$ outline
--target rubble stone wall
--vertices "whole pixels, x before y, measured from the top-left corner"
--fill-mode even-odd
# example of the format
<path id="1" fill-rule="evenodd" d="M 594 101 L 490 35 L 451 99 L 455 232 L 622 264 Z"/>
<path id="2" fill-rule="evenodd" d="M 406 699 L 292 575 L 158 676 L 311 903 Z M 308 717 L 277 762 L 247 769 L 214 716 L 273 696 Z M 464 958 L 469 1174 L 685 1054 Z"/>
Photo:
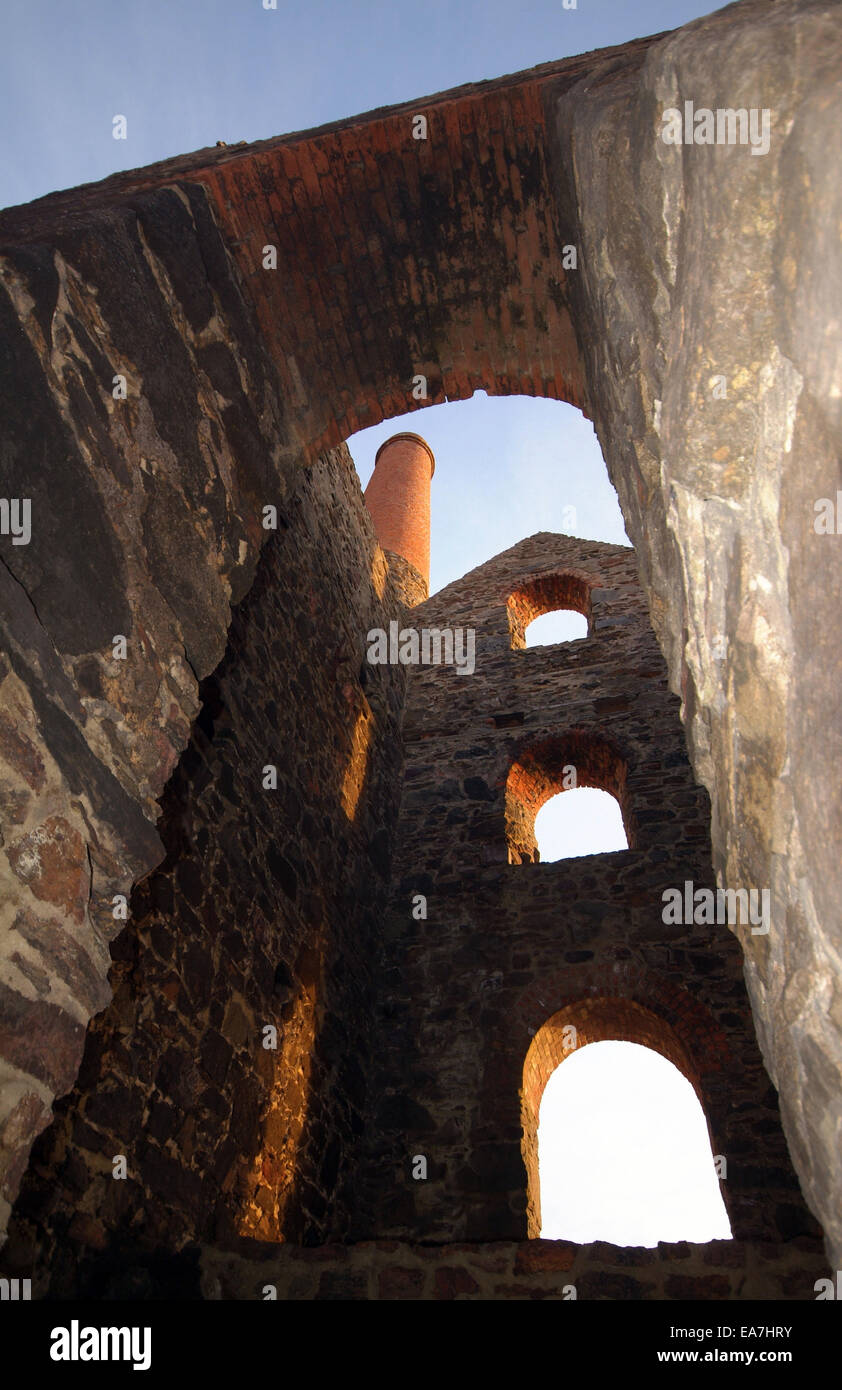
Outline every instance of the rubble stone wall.
<path id="1" fill-rule="evenodd" d="M 403 667 L 367 666 L 364 634 L 400 613 L 347 450 L 340 447 L 299 478 L 298 488 L 286 501 L 248 597 L 235 610 L 226 658 L 200 686 L 202 706 L 186 750 L 162 798 L 161 835 L 167 857 L 132 893 L 129 923 L 113 945 L 112 1000 L 88 1028 L 82 1067 L 72 1091 L 56 1104 L 54 1122 L 36 1142 L 15 1210 L 5 1257 L 31 1272 L 39 1293 L 96 1292 L 102 1266 L 130 1267 L 126 1248 L 178 1252 L 188 1241 L 248 1238 L 309 1243 L 347 1235 L 366 1135 L 377 946 L 400 783 Z M 126 1177 L 115 1177 L 114 1156 L 125 1155 Z M 265 785 L 269 766 L 277 770 L 276 785 Z"/>
<path id="2" fill-rule="evenodd" d="M 403 722 L 405 772 L 394 859 L 392 901 L 384 929 L 375 1112 L 369 1124 L 375 1147 L 355 1237 L 434 1241 L 516 1240 L 538 1232 L 536 1143 L 538 1094 L 523 1073 L 536 1034 L 562 1009 L 580 1026 L 579 1047 L 599 1037 L 636 1041 L 666 1053 L 695 1085 L 709 1126 L 712 1153 L 727 1158 L 727 1179 L 720 1184 L 735 1239 L 770 1241 L 820 1235 L 802 1199 L 781 1128 L 776 1094 L 765 1073 L 754 1035 L 737 936 L 751 935 L 751 926 L 664 922 L 664 892 L 711 887 L 708 797 L 693 781 L 675 698 L 668 690 L 664 662 L 651 629 L 631 549 L 540 533 L 509 549 L 412 610 L 414 627 L 475 631 L 476 666 L 472 675 L 447 666 L 411 666 Z M 626 769 L 624 797 L 630 849 L 540 864 L 513 856 L 506 811 L 511 768 L 527 761 L 523 751 L 559 739 L 568 766 L 583 752 L 588 784 L 612 789 L 614 760 L 586 760 L 607 739 Z M 570 588 L 570 575 L 587 588 L 592 632 L 583 640 L 525 649 L 517 647 L 509 622 L 511 593 Z M 427 1159 L 427 1177 L 420 1181 L 412 1170 L 415 1155 Z M 594 1033 L 587 1018 L 598 1003 L 604 1016 Z"/>

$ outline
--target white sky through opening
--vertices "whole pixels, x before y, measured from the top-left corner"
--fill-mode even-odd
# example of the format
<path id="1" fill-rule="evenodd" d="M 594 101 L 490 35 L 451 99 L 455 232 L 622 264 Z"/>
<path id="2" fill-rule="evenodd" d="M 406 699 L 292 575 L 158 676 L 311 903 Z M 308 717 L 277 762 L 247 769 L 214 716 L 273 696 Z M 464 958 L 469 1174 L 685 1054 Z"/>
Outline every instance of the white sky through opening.
<path id="1" fill-rule="evenodd" d="M 672 1063 L 649 1048 L 626 1042 L 603 1041 L 587 1045 L 567 1057 L 549 1078 L 541 1101 L 538 1131 L 542 1237 L 586 1243 L 601 1239 L 617 1245 L 655 1246 L 660 1240 L 701 1242 L 733 1238 L 716 1173 L 705 1117 L 693 1087 Z"/>
<path id="2" fill-rule="evenodd" d="M 588 635 L 588 623 L 584 615 L 574 610 L 552 610 L 533 620 L 525 630 L 525 643 L 527 648 L 585 639 Z"/>
<path id="3" fill-rule="evenodd" d="M 549 799 L 538 812 L 535 821 L 535 835 L 542 863 L 573 857 L 627 849 L 628 845 L 619 804 L 613 796 L 597 788 L 579 787 L 566 790 Z"/>

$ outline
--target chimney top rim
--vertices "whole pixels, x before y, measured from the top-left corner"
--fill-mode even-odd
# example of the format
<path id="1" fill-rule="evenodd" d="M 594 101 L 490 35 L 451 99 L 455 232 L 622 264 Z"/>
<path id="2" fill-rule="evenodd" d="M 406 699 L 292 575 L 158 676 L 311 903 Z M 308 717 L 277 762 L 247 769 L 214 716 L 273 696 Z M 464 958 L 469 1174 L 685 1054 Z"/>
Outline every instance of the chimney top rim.
<path id="1" fill-rule="evenodd" d="M 375 456 L 375 468 L 381 454 L 387 447 L 395 442 L 402 440 L 406 440 L 413 441 L 423 446 L 427 451 L 429 455 L 431 463 L 431 479 L 435 471 L 435 457 L 429 443 L 421 436 L 412 432 L 399 432 L 391 436 L 380 445 Z"/>

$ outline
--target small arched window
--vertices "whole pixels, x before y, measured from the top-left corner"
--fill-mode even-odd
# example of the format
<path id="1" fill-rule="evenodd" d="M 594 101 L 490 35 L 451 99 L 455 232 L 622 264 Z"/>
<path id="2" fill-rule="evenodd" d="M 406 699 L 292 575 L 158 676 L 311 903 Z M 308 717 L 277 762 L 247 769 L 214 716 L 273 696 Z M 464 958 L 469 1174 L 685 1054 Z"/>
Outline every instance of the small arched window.
<path id="1" fill-rule="evenodd" d="M 577 830 L 572 827 L 566 837 L 563 825 L 549 857 L 555 859 L 633 846 L 633 834 L 626 794 L 626 762 L 619 750 L 607 739 L 583 730 L 577 730 L 524 744 L 513 758 L 507 781 L 505 816 L 509 863 L 537 863 L 542 857 L 538 845 L 538 815 L 551 799 L 566 800 L 568 809 L 550 810 L 550 817 L 567 817 L 572 810 L 574 823 L 577 801 L 568 799 L 570 792 L 585 788 L 596 789 L 609 795 L 607 805 L 614 803 L 614 815 L 619 814 L 623 837 L 620 841 L 617 823 L 599 843 L 599 821 L 604 818 L 592 803 Z M 584 843 L 579 834 L 589 824 L 595 837 L 587 848 L 576 848 L 577 843 Z"/>
<path id="2" fill-rule="evenodd" d="M 549 798 L 541 807 L 535 816 L 534 831 L 538 854 L 542 863 L 555 862 L 563 859 L 629 849 L 620 805 L 615 796 L 599 788 L 575 786 Z"/>
<path id="3" fill-rule="evenodd" d="M 591 585 L 583 576 L 568 572 L 536 576 L 523 582 L 509 596 L 507 605 L 512 645 L 514 649 L 581 639 L 589 635 L 591 620 Z"/>

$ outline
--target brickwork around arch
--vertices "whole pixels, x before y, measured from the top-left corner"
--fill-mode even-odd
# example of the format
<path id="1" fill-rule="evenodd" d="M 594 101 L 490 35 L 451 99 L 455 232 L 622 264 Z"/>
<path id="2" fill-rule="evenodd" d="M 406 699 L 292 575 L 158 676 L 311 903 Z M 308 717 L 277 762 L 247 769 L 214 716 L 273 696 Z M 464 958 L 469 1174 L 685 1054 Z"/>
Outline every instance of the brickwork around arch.
<path id="1" fill-rule="evenodd" d="M 630 1042 L 656 1050 L 679 1069 L 694 1087 L 703 1106 L 705 1099 L 691 1056 L 664 1018 L 641 1005 L 633 998 L 601 997 L 588 994 L 563 1007 L 544 1023 L 534 1035 L 524 1065 L 521 1109 L 523 1132 L 522 1150 L 527 1177 L 527 1215 L 529 1236 L 539 1238 L 542 1229 L 538 1142 L 540 1107 L 546 1085 L 554 1071 L 574 1052 L 593 1043 L 606 1040 Z M 702 1037 L 698 1035 L 699 1045 L 694 1051 L 701 1051 Z"/>

